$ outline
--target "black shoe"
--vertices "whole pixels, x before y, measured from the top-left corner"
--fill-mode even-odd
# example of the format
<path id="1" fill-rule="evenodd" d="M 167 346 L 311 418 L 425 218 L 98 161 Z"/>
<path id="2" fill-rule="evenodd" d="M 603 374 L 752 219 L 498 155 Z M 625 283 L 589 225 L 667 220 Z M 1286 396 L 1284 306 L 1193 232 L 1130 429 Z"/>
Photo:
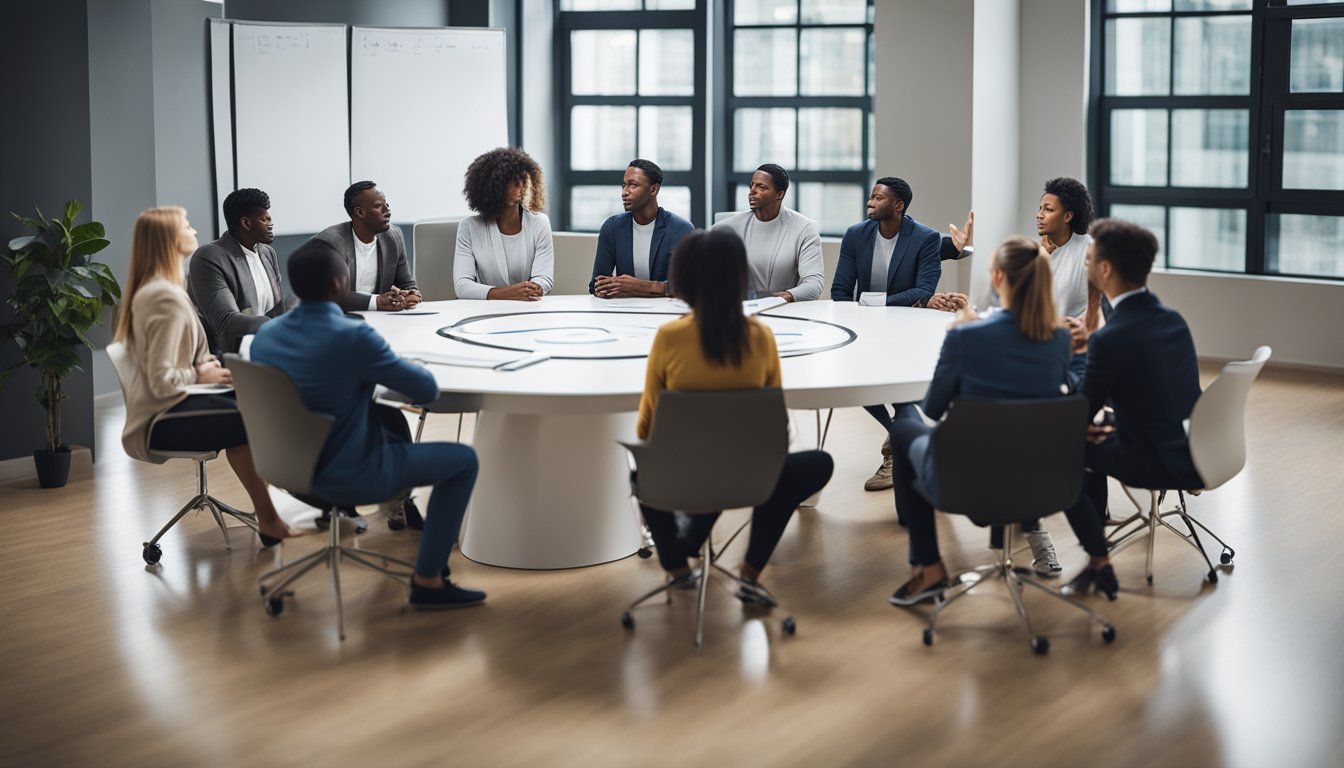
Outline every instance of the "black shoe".
<path id="1" fill-rule="evenodd" d="M 888 600 L 891 604 L 901 606 L 912 606 L 922 601 L 940 598 L 944 591 L 950 586 L 946 578 L 930 584 L 924 584 L 921 576 L 921 583 L 917 592 L 913 590 L 914 578 L 904 584 L 895 591 Z"/>
<path id="2" fill-rule="evenodd" d="M 423 531 L 424 525 L 424 519 L 420 511 L 414 501 L 414 497 L 408 497 L 404 503 L 404 514 L 407 527 L 414 530 Z"/>
<path id="3" fill-rule="evenodd" d="M 259 531 L 257 532 L 262 548 L 269 548 L 278 545 L 282 540 L 282 539 L 270 536 Z"/>
<path id="4" fill-rule="evenodd" d="M 441 609 L 467 607 L 482 604 L 487 596 L 484 591 L 461 588 L 445 578 L 443 582 L 444 586 L 440 589 L 424 587 L 417 584 L 411 579 L 409 603 L 414 607 L 424 609 Z"/>
<path id="5" fill-rule="evenodd" d="M 738 581 L 738 589 L 735 596 L 745 605 L 771 608 L 777 606 L 777 601 L 767 589 L 756 580 L 740 577 Z"/>
<path id="6" fill-rule="evenodd" d="M 1111 565 L 1108 564 L 1099 569 L 1086 569 L 1080 573 L 1061 590 L 1064 594 L 1074 596 L 1084 596 L 1094 589 L 1099 593 L 1106 595 L 1108 599 L 1114 601 L 1118 592 L 1118 581 Z"/>

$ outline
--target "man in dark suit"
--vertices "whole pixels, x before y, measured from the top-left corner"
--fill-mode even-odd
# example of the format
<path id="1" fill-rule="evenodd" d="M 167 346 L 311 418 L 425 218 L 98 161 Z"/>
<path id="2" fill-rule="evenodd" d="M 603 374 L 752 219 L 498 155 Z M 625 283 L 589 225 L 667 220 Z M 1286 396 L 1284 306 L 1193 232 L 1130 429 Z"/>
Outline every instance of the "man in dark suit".
<path id="1" fill-rule="evenodd" d="M 1089 337 L 1085 372 L 1079 388 L 1087 397 L 1093 414 L 1110 405 L 1115 422 L 1092 426 L 1087 456 L 1088 475 L 1080 505 L 1089 505 L 1095 514 L 1104 516 L 1107 499 L 1106 476 L 1112 476 L 1127 485 L 1143 488 L 1197 489 L 1203 485 L 1193 464 L 1184 425 L 1201 393 L 1197 355 L 1190 331 L 1181 314 L 1163 304 L 1145 286 L 1159 246 L 1154 234 L 1135 224 L 1114 219 L 1101 219 L 1091 224 L 1087 265 L 1089 281 L 1099 289 L 1112 307 L 1107 323 Z"/>
<path id="2" fill-rule="evenodd" d="M 217 354 L 237 352 L 243 336 L 253 334 L 268 320 L 285 312 L 276 252 L 272 247 L 273 231 L 268 194 L 258 189 L 246 188 L 233 191 L 225 199 L 222 206 L 227 232 L 217 240 L 199 247 L 190 258 L 188 290 L 208 332 L 212 349 Z"/>
<path id="3" fill-rule="evenodd" d="M 479 468 L 472 448 L 456 443 L 414 443 L 391 436 L 374 410 L 373 391 L 380 384 L 422 403 L 432 402 L 440 393 L 434 376 L 421 366 L 399 358 L 380 335 L 366 323 L 346 317 L 337 302 L 350 291 L 343 255 L 326 241 L 314 239 L 304 244 L 289 258 L 288 269 L 294 292 L 303 300 L 292 312 L 261 329 L 251 349 L 252 360 L 284 370 L 294 381 L 310 409 L 334 417 L 333 428 L 322 449 L 312 486 L 316 496 L 353 503 L 369 503 L 394 497 L 409 488 L 433 485 L 410 591 L 410 603 L 420 607 L 455 607 L 480 604 L 486 593 L 460 587 L 448 580 L 446 563 L 456 541 Z"/>
<path id="4" fill-rule="evenodd" d="M 852 301 L 889 306 L 923 306 L 934 294 L 941 275 L 942 239 L 938 232 L 918 222 L 907 214 L 913 195 L 910 185 L 897 177 L 883 177 L 875 183 L 868 201 L 868 219 L 848 229 L 842 240 L 839 259 L 831 288 L 832 301 Z M 893 404 L 895 416 L 889 415 L 885 405 L 865 406 L 866 410 L 889 432 L 892 421 L 901 418 L 920 419 L 914 403 Z M 892 463 L 889 436 L 882 448 L 882 462 L 875 474 L 865 482 L 864 490 L 875 491 L 892 487 Z"/>
<path id="5" fill-rule="evenodd" d="M 349 274 L 349 291 L 338 302 L 345 312 L 372 310 L 398 311 L 415 307 L 422 299 L 409 270 L 403 236 L 399 228 L 392 225 L 390 207 L 384 195 L 372 181 L 360 181 L 351 185 L 344 194 L 344 206 L 352 221 L 327 227 L 314 237 L 333 246 L 344 258 Z"/>
<path id="6" fill-rule="evenodd" d="M 657 165 L 648 160 L 636 159 L 626 169 L 622 184 L 622 201 L 625 212 L 608 218 L 600 229 L 589 292 L 601 298 L 658 297 L 669 295 L 668 270 L 672 252 L 679 240 L 693 229 L 690 222 L 660 207 L 657 198 L 663 179 L 663 173 Z"/>

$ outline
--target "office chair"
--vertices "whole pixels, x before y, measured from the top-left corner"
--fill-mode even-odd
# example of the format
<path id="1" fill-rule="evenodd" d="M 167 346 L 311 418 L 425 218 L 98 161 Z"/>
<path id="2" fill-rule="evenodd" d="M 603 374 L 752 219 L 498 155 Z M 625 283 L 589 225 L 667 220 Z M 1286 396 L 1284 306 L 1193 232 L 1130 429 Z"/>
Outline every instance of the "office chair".
<path id="1" fill-rule="evenodd" d="M 945 420 L 933 434 L 931 445 L 938 467 L 939 509 L 968 517 L 978 526 L 1003 525 L 1005 540 L 997 562 L 965 570 L 949 578 L 949 593 L 936 603 L 923 634 L 924 645 L 932 645 L 938 616 L 988 576 L 1002 577 L 1015 607 L 1026 628 L 1032 651 L 1042 655 L 1049 652 L 1048 637 L 1035 632 L 1021 595 L 1025 584 L 1084 612 L 1101 627 L 1102 641 L 1112 643 L 1117 631 L 1103 616 L 1076 600 L 1051 589 L 1033 576 L 1031 569 L 1015 565 L 1012 559 L 1014 523 L 1039 518 L 1072 505 L 1079 497 L 1083 482 L 1087 400 L 1076 396 L 1035 400 L 982 400 L 960 399 L 953 402 Z"/>
<path id="2" fill-rule="evenodd" d="M 1202 529 L 1222 546 L 1220 565 L 1231 565 L 1236 552 L 1215 533 L 1188 512 L 1185 497 L 1186 490 L 1195 495 L 1218 488 L 1237 475 L 1244 466 L 1246 457 L 1245 408 L 1251 386 L 1273 352 L 1269 346 L 1260 346 L 1250 360 L 1227 363 L 1217 377 L 1197 400 L 1187 425 L 1190 453 L 1204 487 L 1197 489 L 1145 489 L 1149 495 L 1147 509 L 1137 500 L 1128 486 L 1121 486 L 1135 507 L 1135 514 L 1119 522 L 1108 538 L 1112 552 L 1118 552 L 1144 535 L 1148 541 L 1145 576 L 1150 585 L 1153 581 L 1153 563 L 1156 532 L 1162 528 L 1169 530 L 1201 554 L 1208 568 L 1205 578 L 1212 585 L 1218 581 L 1217 570 L 1203 547 L 1197 529 Z M 1178 507 L 1165 513 L 1160 510 L 1167 493 L 1173 490 L 1178 494 Z M 1188 531 L 1181 531 L 1167 520 L 1179 516 Z"/>
<path id="3" fill-rule="evenodd" d="M 630 451 L 638 471 L 634 482 L 636 498 L 651 508 L 695 515 L 758 505 L 769 498 L 781 474 L 788 451 L 787 416 L 781 389 L 763 389 L 742 391 L 700 392 L 665 391 L 659 399 L 649 440 L 642 443 L 621 443 Z M 705 600 L 711 573 L 716 569 L 736 582 L 737 577 L 717 562 L 725 547 L 715 550 L 712 534 L 706 538 L 701 556 L 703 564 L 697 599 L 695 648 L 702 648 Z M 666 585 L 638 597 L 621 615 L 622 626 L 634 629 L 633 609 L 651 598 L 663 593 L 671 603 L 670 588 Z M 780 626 L 787 636 L 797 631 L 793 617 L 786 617 Z"/>
<path id="4" fill-rule="evenodd" d="M 255 514 L 239 510 L 209 494 L 206 462 L 216 459 L 219 451 L 168 451 L 150 449 L 149 454 L 151 463 L 164 463 L 171 459 L 191 459 L 197 463 L 197 493 L 149 541 L 142 543 L 142 557 L 147 565 L 157 565 L 163 553 L 158 543 L 162 536 L 189 512 L 205 510 L 211 513 L 223 536 L 227 549 L 232 549 L 229 528 L 224 519 L 224 514 L 233 517 L 255 532 L 257 525 Z M 128 388 L 137 373 L 123 342 L 114 342 L 106 348 L 125 400 L 129 401 Z M 190 414 L 161 413 L 150 425 L 150 434 L 156 424 L 170 420 L 228 413 L 233 411 L 195 411 Z"/>
<path id="5" fill-rule="evenodd" d="M 269 483 L 289 492 L 310 505 L 322 507 L 352 507 L 363 499 L 330 500 L 314 497 L 312 486 L 320 453 L 334 422 L 333 417 L 308 410 L 297 387 L 289 376 L 275 368 L 243 360 L 235 355 L 225 355 L 228 366 L 233 373 L 238 400 L 258 473 Z M 274 616 L 282 614 L 288 586 L 318 565 L 324 563 L 330 568 L 340 640 L 345 638 L 341 594 L 340 567 L 343 560 L 380 572 L 404 584 L 415 570 L 411 563 L 386 555 L 342 544 L 340 534 L 340 523 L 329 526 L 330 539 L 325 547 L 259 577 L 259 586 L 267 614 Z M 333 514 L 336 521 L 346 519 Z"/>

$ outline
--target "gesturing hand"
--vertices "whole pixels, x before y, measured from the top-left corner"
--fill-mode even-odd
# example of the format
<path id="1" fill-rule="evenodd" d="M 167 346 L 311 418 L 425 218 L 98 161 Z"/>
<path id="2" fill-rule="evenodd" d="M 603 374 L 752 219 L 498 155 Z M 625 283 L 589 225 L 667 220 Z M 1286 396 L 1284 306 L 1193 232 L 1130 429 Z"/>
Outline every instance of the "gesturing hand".
<path id="1" fill-rule="evenodd" d="M 1058 247 L 1051 239 L 1048 235 L 1042 235 L 1040 242 L 1041 246 L 1046 250 L 1047 254 L 1053 253 L 1054 250 Z"/>
<path id="2" fill-rule="evenodd" d="M 953 244 L 959 253 L 966 247 L 973 244 L 974 213 L 973 210 L 968 212 L 968 217 L 964 226 L 964 230 L 960 229 L 954 224 L 949 224 L 949 234 Z"/>

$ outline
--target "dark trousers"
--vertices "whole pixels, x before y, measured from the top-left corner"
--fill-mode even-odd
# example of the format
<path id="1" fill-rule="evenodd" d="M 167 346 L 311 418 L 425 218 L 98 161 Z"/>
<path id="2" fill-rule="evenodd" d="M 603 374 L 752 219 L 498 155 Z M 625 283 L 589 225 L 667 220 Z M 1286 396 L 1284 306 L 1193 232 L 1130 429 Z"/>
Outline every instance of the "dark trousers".
<path id="1" fill-rule="evenodd" d="M 914 485 L 919 476 L 909 457 L 909 447 L 918 438 L 932 433 L 933 428 L 908 420 L 901 420 L 892 425 L 893 485 L 897 506 L 902 508 L 909 534 L 909 560 L 912 565 L 927 566 L 940 562 L 941 556 L 938 547 L 933 506 Z M 1108 554 L 1100 517 L 1076 505 L 1065 512 L 1070 524 L 1083 547 L 1091 555 L 1100 557 Z"/>
<path id="2" fill-rule="evenodd" d="M 1135 488 L 1188 490 L 1202 487 L 1203 483 L 1190 461 L 1184 468 L 1172 470 L 1157 456 L 1147 451 L 1124 448 L 1116 438 L 1112 437 L 1101 444 L 1088 444 L 1085 458 L 1086 470 L 1083 493 L 1075 509 L 1098 520 L 1105 519 L 1108 502 L 1107 477 L 1114 477 L 1127 486 Z"/>
<path id="3" fill-rule="evenodd" d="M 166 451 L 215 451 L 246 445 L 248 441 L 234 394 L 230 392 L 224 394 L 190 395 L 166 411 L 164 417 L 172 414 L 173 418 L 162 419 L 153 426 L 147 443 L 151 449 Z"/>
<path id="4" fill-rule="evenodd" d="M 398 408 L 380 403 L 374 403 L 373 412 L 384 429 L 398 442 L 411 442 L 412 438 L 410 428 L 403 411 Z"/>
<path id="5" fill-rule="evenodd" d="M 894 415 L 888 414 L 887 407 L 883 404 L 864 406 L 865 410 L 889 432 L 892 424 L 896 421 L 911 419 L 922 422 L 922 418 L 914 402 L 907 403 L 896 403 L 892 404 Z"/>
<path id="6" fill-rule="evenodd" d="M 831 456 L 823 451 L 814 450 L 790 454 L 787 458 L 781 475 L 770 498 L 753 510 L 745 562 L 759 571 L 764 569 L 798 504 L 824 487 L 831 477 L 834 465 Z M 654 509 L 641 504 L 644 519 L 654 540 L 660 563 L 665 571 L 675 571 L 687 567 L 689 554 L 700 551 L 720 513 L 690 515 L 689 529 L 679 537 L 676 516 L 671 512 Z"/>

